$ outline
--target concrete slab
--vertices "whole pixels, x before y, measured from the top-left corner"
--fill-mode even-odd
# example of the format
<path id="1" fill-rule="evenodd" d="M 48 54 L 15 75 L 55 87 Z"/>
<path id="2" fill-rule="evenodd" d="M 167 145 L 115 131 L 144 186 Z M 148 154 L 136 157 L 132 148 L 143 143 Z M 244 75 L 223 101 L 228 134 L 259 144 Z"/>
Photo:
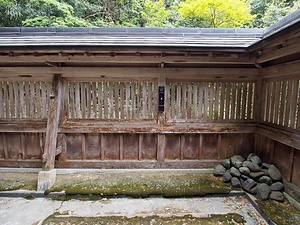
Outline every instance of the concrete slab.
<path id="1" fill-rule="evenodd" d="M 87 217 L 116 216 L 134 217 L 135 216 L 182 216 L 190 214 L 195 217 L 206 217 L 213 214 L 237 213 L 243 216 L 247 222 L 246 225 L 267 224 L 266 222 L 249 202 L 246 197 L 240 196 L 238 197 L 218 197 L 196 198 L 176 198 L 172 199 L 164 198 L 157 198 L 135 199 L 127 198 L 105 199 L 98 201 L 85 201 L 73 200 L 64 202 L 51 200 L 43 198 L 39 198 L 31 200 L 27 200 L 23 198 L 0 198 L 0 220 L 2 225 L 16 225 L 20 224 L 24 225 L 41 224 L 44 219 L 55 212 L 63 214 L 65 218 L 66 216 Z"/>
<path id="2" fill-rule="evenodd" d="M 40 171 L 38 174 L 38 178 L 37 191 L 44 191 L 52 187 L 54 184 L 56 180 L 56 170 L 54 169 L 47 171 Z"/>

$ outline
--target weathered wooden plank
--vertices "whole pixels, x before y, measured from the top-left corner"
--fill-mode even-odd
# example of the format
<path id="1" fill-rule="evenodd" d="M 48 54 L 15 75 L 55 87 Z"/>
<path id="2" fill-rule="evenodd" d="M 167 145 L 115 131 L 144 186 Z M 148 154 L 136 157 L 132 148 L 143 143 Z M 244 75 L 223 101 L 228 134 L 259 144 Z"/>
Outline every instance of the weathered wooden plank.
<path id="1" fill-rule="evenodd" d="M 77 81 L 75 84 L 75 96 L 76 112 L 76 118 L 82 118 L 81 107 L 80 91 L 80 85 Z"/>
<path id="2" fill-rule="evenodd" d="M 241 111 L 242 95 L 242 83 L 238 83 L 237 86 L 237 93 L 236 98 L 237 96 L 236 109 L 236 119 L 240 119 L 242 118 Z"/>
<path id="3" fill-rule="evenodd" d="M 14 107 L 15 105 L 14 100 L 13 85 L 14 82 L 9 82 L 8 85 L 8 101 L 10 112 L 10 118 L 15 118 L 15 107 Z M 34 101 L 31 102 L 34 103 Z"/>
<path id="4" fill-rule="evenodd" d="M 30 108 L 30 118 L 36 118 L 36 107 L 34 103 L 35 103 L 35 84 L 34 82 L 30 82 L 30 89 L 29 91 L 30 95 L 29 100 L 30 98 L 30 103 L 31 107 Z"/>
<path id="5" fill-rule="evenodd" d="M 117 134 L 103 134 L 103 139 L 101 139 L 101 145 L 104 151 L 104 160 L 116 160 L 120 159 L 120 146 L 119 139 Z M 126 157 L 125 153 L 124 151 L 123 155 L 124 159 Z M 125 152 L 125 147 L 123 149 Z M 125 144 L 125 141 L 122 143 Z"/>
<path id="6" fill-rule="evenodd" d="M 58 161 L 61 162 L 65 162 L 67 159 L 68 158 L 67 153 L 67 136 L 64 134 L 58 134 L 58 145 L 57 143 L 59 150 L 60 148 L 61 153 L 58 156 Z"/>
<path id="7" fill-rule="evenodd" d="M 4 86 L 3 82 L 0 81 L 0 102 L 1 100 L 0 107 L 0 118 L 4 118 L 4 109 L 3 111 L 4 107 L 4 103 L 3 90 L 3 84 Z"/>
<path id="8" fill-rule="evenodd" d="M 102 82 L 98 82 L 98 94 L 97 92 L 98 98 L 98 117 L 96 117 L 101 119 L 105 118 L 103 116 L 103 104 L 104 106 L 103 99 L 103 95 L 102 88 L 103 84 Z"/>
<path id="9" fill-rule="evenodd" d="M 176 114 L 176 118 L 182 118 L 181 115 L 181 107 L 182 109 L 181 104 L 181 97 L 182 99 L 181 92 L 181 83 L 176 83 L 177 85 L 177 101 Z"/>
<path id="10" fill-rule="evenodd" d="M 201 160 L 203 159 L 203 140 L 204 136 L 203 138 L 204 135 L 203 134 L 199 134 L 199 147 L 198 152 L 199 156 L 198 154 L 198 159 Z"/>
<path id="11" fill-rule="evenodd" d="M 123 136 L 124 140 L 123 145 L 123 156 L 124 160 L 138 160 L 139 158 L 139 140 L 138 136 L 140 135 L 136 134 L 132 133 L 133 134 L 124 134 Z"/>
<path id="12" fill-rule="evenodd" d="M 300 187 L 300 152 L 298 148 L 297 151 L 296 149 L 294 155 L 293 168 L 292 179 L 291 181 L 296 185 L 299 187 Z"/>
<path id="13" fill-rule="evenodd" d="M 142 91 L 143 95 L 142 93 L 143 98 L 142 96 L 143 101 L 142 108 L 142 117 L 143 119 L 147 118 L 147 91 L 146 82 L 143 82 L 142 85 Z"/>
<path id="14" fill-rule="evenodd" d="M 245 119 L 246 112 L 247 98 L 248 89 L 247 88 L 247 83 L 243 83 L 242 86 L 243 90 L 242 105 L 242 115 L 241 119 Z"/>
<path id="15" fill-rule="evenodd" d="M 208 93 L 209 89 L 208 84 L 210 83 L 204 83 L 204 104 L 203 115 L 203 119 L 207 119 L 209 118 L 208 109 L 209 99 L 209 95 Z"/>
<path id="16" fill-rule="evenodd" d="M 192 117 L 195 119 L 199 118 L 198 117 L 198 82 L 193 82 L 193 100 L 192 104 L 193 108 L 193 113 Z"/>
<path id="17" fill-rule="evenodd" d="M 3 100 L 4 105 L 5 117 L 3 118 L 10 118 L 10 110 L 9 106 L 8 95 L 7 82 L 3 82 L 3 98 L 4 102 Z"/>
<path id="18" fill-rule="evenodd" d="M 230 118 L 231 120 L 236 119 L 237 119 L 236 116 L 236 83 L 232 83 L 231 86 L 231 92 L 230 107 Z M 244 115 L 243 113 L 242 116 Z"/>
<path id="19" fill-rule="evenodd" d="M 287 84 L 286 82 L 282 82 L 281 96 L 280 103 L 281 101 L 280 108 L 280 112 L 279 123 L 280 125 L 284 125 L 284 118 L 286 110 L 286 96 L 287 88 Z"/>
<path id="20" fill-rule="evenodd" d="M 254 95 L 253 97 L 254 93 L 254 83 L 250 83 L 248 84 L 249 88 L 248 91 L 248 95 L 247 104 L 248 102 L 247 109 L 247 117 L 244 119 L 253 119 L 253 108 L 254 100 L 253 102 Z"/>
<path id="21" fill-rule="evenodd" d="M 165 145 L 165 159 L 168 160 L 179 160 L 181 155 L 180 154 L 181 147 L 180 134 L 166 134 L 165 137 L 166 144 Z"/>
<path id="22" fill-rule="evenodd" d="M 124 99 L 125 101 L 124 94 L 124 84 L 122 81 L 120 84 L 120 98 L 121 114 L 121 118 L 119 119 L 125 119 L 125 113 L 124 108 L 125 104 Z"/>
<path id="23" fill-rule="evenodd" d="M 121 136 L 120 134 L 119 144 L 120 154 L 119 152 L 120 156 L 119 159 L 122 160 L 124 159 L 124 146 L 123 148 L 124 144 L 124 138 L 123 133 Z"/>
<path id="24" fill-rule="evenodd" d="M 54 96 L 50 99 L 49 108 L 49 115 L 47 123 L 47 129 L 46 133 L 45 142 L 44 154 L 46 154 L 47 161 L 45 162 L 44 169 L 45 169 L 49 170 L 54 168 L 57 139 L 58 126 L 59 122 L 61 109 L 63 102 L 63 83 L 61 75 L 56 74 L 54 77 L 53 82 L 53 92 Z"/>
<path id="25" fill-rule="evenodd" d="M 198 151 L 199 147 L 199 135 L 197 134 L 182 134 L 181 137 L 182 141 L 181 142 L 181 160 L 194 160 L 198 159 L 199 153 Z"/>
<path id="26" fill-rule="evenodd" d="M 86 82 L 85 85 L 85 91 L 84 91 L 86 98 L 86 105 L 85 109 L 86 113 L 86 118 L 91 118 L 91 107 L 92 109 L 91 101 L 92 103 L 91 96 L 91 84 L 90 82 Z"/>
<path id="27" fill-rule="evenodd" d="M 116 119 L 120 119 L 120 110 L 119 99 L 120 91 L 119 86 L 119 82 L 115 82 L 114 96 L 115 108 L 115 117 Z"/>
<path id="28" fill-rule="evenodd" d="M 291 105 L 292 89 L 292 82 L 294 81 L 287 81 L 287 92 L 285 112 L 284 119 L 284 126 L 290 127 L 290 117 Z"/>
<path id="29" fill-rule="evenodd" d="M 130 83 L 128 82 L 126 83 L 125 84 L 126 89 L 125 100 L 125 106 L 126 104 L 125 113 L 126 119 L 130 119 Z"/>
<path id="30" fill-rule="evenodd" d="M 108 82 L 103 82 L 103 93 L 104 99 L 103 97 L 104 106 L 104 110 L 103 119 L 108 119 L 108 86 L 107 88 Z"/>
<path id="31" fill-rule="evenodd" d="M 203 140 L 203 158 L 206 159 L 217 159 L 218 157 L 218 134 L 205 134 Z"/>
<path id="32" fill-rule="evenodd" d="M 165 161 L 165 157 L 166 141 L 166 136 L 163 134 L 158 134 L 157 141 L 157 161 L 159 162 L 163 162 Z"/>
<path id="33" fill-rule="evenodd" d="M 222 134 L 220 140 L 218 138 L 218 154 L 221 160 L 222 159 L 229 158 L 235 154 L 236 143 L 237 139 L 237 134 Z"/>
<path id="34" fill-rule="evenodd" d="M 67 159 L 70 160 L 75 159 L 82 160 L 82 145 L 81 134 L 68 134 L 66 140 L 67 138 Z"/>
<path id="35" fill-rule="evenodd" d="M 21 112 L 20 108 L 19 97 L 20 99 L 19 95 L 18 84 L 20 83 L 16 82 L 13 82 L 13 86 L 14 98 L 14 106 L 15 114 L 15 118 L 20 118 L 20 110 Z M 40 98 L 41 98 L 39 94 L 37 97 L 37 101 L 40 102 Z M 38 110 L 38 113 L 41 113 L 41 110 Z M 38 108 L 39 109 L 41 109 L 40 105 Z M 40 115 L 39 118 L 41 118 Z M 40 93 L 39 91 L 38 94 Z"/>
<path id="36" fill-rule="evenodd" d="M 156 160 L 157 158 L 157 135 L 153 134 L 140 134 L 141 138 L 141 144 L 140 148 L 141 154 L 141 160 Z"/>
<path id="37" fill-rule="evenodd" d="M 292 90 L 290 102 L 290 127 L 296 129 L 296 123 L 295 125 L 296 117 L 296 113 L 297 107 L 299 103 L 298 99 L 299 91 L 299 84 L 298 79 L 297 81 L 293 81 L 292 88 Z"/>
<path id="38" fill-rule="evenodd" d="M 187 82 L 188 87 L 187 90 L 188 94 L 187 103 L 187 118 L 190 119 L 191 119 L 192 111 L 192 99 L 193 87 L 193 83 L 189 82 L 188 84 Z"/>
<path id="39" fill-rule="evenodd" d="M 37 133 L 24 133 L 22 134 L 21 135 L 21 141 L 22 145 L 21 146 L 21 151 L 23 155 L 24 158 L 22 159 L 28 159 L 32 160 L 37 159 L 41 159 L 43 148 L 43 143 L 40 142 L 43 141 L 41 134 Z M 22 146 L 23 144 L 24 146 L 23 148 Z"/>
<path id="40" fill-rule="evenodd" d="M 148 82 L 148 117 L 146 118 L 151 119 L 155 118 L 153 116 L 153 92 L 152 94 L 153 90 L 152 92 L 153 87 L 153 83 L 152 82 Z M 168 108 L 169 106 L 171 104 L 168 104 Z M 168 98 L 170 101 L 170 97 Z M 170 94 L 168 95 L 170 96 Z"/>
<path id="41" fill-rule="evenodd" d="M 181 118 L 186 119 L 187 119 L 187 82 L 183 82 L 182 85 L 182 97 L 181 101 L 182 99 L 181 106 L 182 106 L 181 111 L 182 111 L 181 114 Z"/>
<path id="42" fill-rule="evenodd" d="M 214 118 L 212 119 L 220 119 L 220 89 L 221 91 L 220 87 L 220 83 L 219 82 L 214 85 L 216 85 L 215 89 L 216 87 L 215 96 L 214 111 Z M 222 108 L 221 110 L 223 110 Z"/>
<path id="43" fill-rule="evenodd" d="M 11 159 L 22 159 L 22 157 L 20 135 L 19 133 L 12 133 L 8 134 L 10 135 L 6 134 L 7 148 L 8 158 Z"/>
<path id="44" fill-rule="evenodd" d="M 300 100 L 300 91 L 298 88 L 298 103 L 297 118 L 297 127 L 296 125 L 297 130 L 300 130 L 300 102 L 299 104 Z M 300 79 L 298 82 L 299 84 L 298 84 L 300 88 Z"/>
<path id="45" fill-rule="evenodd" d="M 225 83 L 221 83 L 221 87 L 220 100 L 220 118 L 221 120 L 225 119 L 225 104 L 226 100 L 225 87 L 226 84 Z"/>
<path id="46" fill-rule="evenodd" d="M 9 155 L 8 157 L 8 148 L 7 141 L 7 137 L 6 133 L 2 133 L 2 137 L 3 147 L 3 153 L 4 159 L 8 159 Z"/>
<path id="47" fill-rule="evenodd" d="M 209 117 L 211 120 L 214 119 L 214 107 L 213 109 L 215 98 L 214 87 L 215 83 L 211 83 L 213 82 L 209 83 Z"/>
<path id="48" fill-rule="evenodd" d="M 114 88 L 114 84 L 115 83 L 111 82 L 109 84 L 109 117 L 110 119 L 114 119 L 115 114 L 114 99 L 114 94 L 113 92 Z"/>
<path id="49" fill-rule="evenodd" d="M 225 116 L 225 120 L 227 120 L 231 119 L 230 116 L 230 107 L 231 93 L 230 95 L 231 91 L 231 83 L 227 82 L 226 83 L 226 92 L 225 97 L 226 95 L 225 106 L 225 113 L 224 111 Z"/>
<path id="50" fill-rule="evenodd" d="M 86 143 L 85 134 L 81 134 L 81 154 L 82 160 L 86 160 Z"/>
<path id="51" fill-rule="evenodd" d="M 91 95 L 92 103 L 91 101 L 92 107 L 91 105 L 92 109 L 92 113 L 91 117 L 93 118 L 97 118 L 97 95 L 96 82 L 91 82 Z"/>

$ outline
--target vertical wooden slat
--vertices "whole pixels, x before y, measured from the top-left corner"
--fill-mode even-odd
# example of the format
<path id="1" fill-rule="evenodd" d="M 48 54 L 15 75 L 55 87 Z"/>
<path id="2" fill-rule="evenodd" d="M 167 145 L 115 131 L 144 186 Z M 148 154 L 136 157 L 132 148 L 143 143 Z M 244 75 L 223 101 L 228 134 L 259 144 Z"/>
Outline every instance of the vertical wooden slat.
<path id="1" fill-rule="evenodd" d="M 231 94 L 232 92 L 231 97 L 230 115 L 230 119 L 236 119 L 236 83 L 232 83 Z"/>
<path id="2" fill-rule="evenodd" d="M 237 86 L 237 95 L 236 110 L 236 119 L 240 119 L 242 118 L 241 113 L 241 107 L 242 97 L 241 99 L 242 95 L 242 83 L 238 83 Z"/>
<path id="3" fill-rule="evenodd" d="M 9 106 L 8 95 L 7 82 L 3 82 L 3 98 L 4 102 L 3 100 L 4 105 L 5 117 L 3 118 L 7 118 L 11 117 L 8 115 L 10 115 L 9 110 L 10 112 Z"/>
<path id="4" fill-rule="evenodd" d="M 170 87 L 169 82 L 166 82 L 165 87 L 165 107 L 164 109 L 166 118 L 170 118 Z"/>
<path id="5" fill-rule="evenodd" d="M 208 83 L 204 83 L 204 106 L 203 115 L 203 119 L 207 119 L 208 117 L 208 100 L 209 102 L 208 97 Z"/>
<path id="6" fill-rule="evenodd" d="M 26 145 L 25 138 L 25 134 L 23 133 L 20 134 L 20 139 L 21 153 L 22 160 L 25 160 L 26 156 L 25 158 L 26 155 L 26 151 L 25 146 Z"/>
<path id="7" fill-rule="evenodd" d="M 42 115 L 42 111 L 41 113 L 42 109 L 41 94 L 41 82 L 36 82 L 36 94 L 37 110 L 37 117 L 39 118 L 43 118 Z"/>
<path id="8" fill-rule="evenodd" d="M 77 81 L 75 84 L 75 92 L 76 108 L 76 118 L 80 118 L 82 117 L 81 112 L 80 105 L 81 107 L 80 90 L 80 85 Z"/>
<path id="9" fill-rule="evenodd" d="M 140 134 L 138 134 L 138 160 L 142 160 L 142 148 L 143 136 Z"/>
<path id="10" fill-rule="evenodd" d="M 192 88 L 193 83 L 191 82 L 189 82 L 188 85 L 188 92 L 187 107 L 187 118 L 190 119 L 191 119 L 191 117 L 192 111 L 191 113 L 192 107 L 192 100 L 193 86 Z"/>
<path id="11" fill-rule="evenodd" d="M 91 82 L 86 82 L 85 85 L 86 102 L 86 118 L 91 118 L 91 105 L 92 107 L 91 101 L 92 103 L 91 98 Z"/>
<path id="12" fill-rule="evenodd" d="M 219 119 L 220 107 L 220 83 L 218 82 L 216 83 L 215 84 L 215 96 L 214 111 L 214 118 L 212 119 L 217 119 L 215 120 Z"/>
<path id="13" fill-rule="evenodd" d="M 8 159 L 8 151 L 7 138 L 6 133 L 2 133 L 3 148 L 4 154 L 4 159 Z"/>
<path id="14" fill-rule="evenodd" d="M 197 119 L 198 113 L 198 98 L 197 100 L 198 96 L 198 86 L 197 84 L 199 83 L 195 82 L 193 84 L 193 105 L 192 103 L 193 109 L 193 118 L 196 119 Z"/>
<path id="15" fill-rule="evenodd" d="M 231 87 L 231 83 L 227 82 L 226 85 L 226 99 L 225 104 L 226 102 L 225 109 L 226 107 L 225 114 L 225 120 L 229 120 L 230 116 L 230 101 L 231 95 L 230 97 Z"/>
<path id="16" fill-rule="evenodd" d="M 209 117 L 211 120 L 214 119 L 214 106 L 213 108 L 215 99 L 214 86 L 215 84 L 211 82 L 210 84 L 209 82 Z"/>
<path id="17" fill-rule="evenodd" d="M 47 90 L 47 86 L 46 83 L 42 82 L 41 83 L 41 98 L 42 110 L 41 114 L 42 118 L 46 118 L 47 116 L 47 106 L 46 108 L 47 102 L 46 94 Z M 19 85 L 20 98 L 20 102 L 22 110 L 23 111 L 24 108 L 23 106 L 24 102 L 24 85 L 22 84 Z M 73 109 L 74 111 L 74 107 L 73 105 Z M 22 114 L 24 113 L 22 111 Z M 74 118 L 74 113 L 73 116 Z"/>
<path id="18" fill-rule="evenodd" d="M 153 109 L 154 114 L 154 118 L 157 117 L 158 113 L 158 82 L 154 82 L 153 97 L 154 105 L 153 103 L 154 107 L 154 111 Z"/>
<path id="19" fill-rule="evenodd" d="M 35 96 L 36 98 L 35 93 L 35 82 L 30 82 L 30 102 L 31 106 L 30 111 L 30 116 L 31 118 L 35 118 L 36 116 L 36 110 L 35 99 L 36 101 Z"/>
<path id="20" fill-rule="evenodd" d="M 125 108 L 126 115 L 126 119 L 130 119 L 130 83 L 128 82 L 125 84 L 126 88 L 126 101 L 125 99 L 126 105 L 126 110 Z"/>
<path id="21" fill-rule="evenodd" d="M 222 119 L 222 120 L 226 118 L 224 116 L 225 112 L 225 103 L 226 99 L 225 90 L 225 83 L 222 82 L 221 84 L 220 103 L 220 119 Z"/>
<path id="22" fill-rule="evenodd" d="M 284 122 L 284 126 L 290 127 L 290 117 L 291 105 L 292 91 L 293 81 L 287 81 L 288 83 L 287 90 L 286 105 L 286 109 L 284 119 L 285 117 Z"/>
<path id="23" fill-rule="evenodd" d="M 181 134 L 180 137 L 180 160 L 183 160 L 184 159 L 183 155 L 184 157 L 184 150 L 185 142 L 185 138 L 184 134 Z"/>
<path id="24" fill-rule="evenodd" d="M 278 124 L 283 125 L 284 125 L 284 117 L 286 109 L 285 110 L 286 104 L 285 105 L 286 97 L 286 91 L 287 91 L 286 89 L 287 85 L 286 87 L 286 83 L 284 80 L 282 83 L 281 101 L 280 99 L 281 104 L 280 109 L 280 123 Z"/>
<path id="25" fill-rule="evenodd" d="M 274 112 L 275 108 L 274 110 L 275 104 L 275 100 L 276 86 L 275 82 L 272 82 L 272 87 L 270 103 L 270 115 L 269 122 L 274 123 L 274 118 L 275 110 Z"/>
<path id="26" fill-rule="evenodd" d="M 180 118 L 186 119 L 187 117 L 187 90 L 186 86 L 187 84 L 188 83 L 184 82 L 182 84 L 182 103 L 181 101 L 182 109 L 181 107 L 182 113 L 182 117 Z"/>
<path id="27" fill-rule="evenodd" d="M 273 120 L 275 124 L 278 124 L 279 116 L 279 109 L 280 93 L 280 84 L 279 82 L 275 82 L 275 88 L 276 92 L 275 90 L 274 103 L 274 116 Z"/>
<path id="28" fill-rule="evenodd" d="M 108 82 L 103 82 L 103 96 L 104 108 L 104 112 L 103 119 L 108 119 L 108 92 L 107 88 Z"/>
<path id="29" fill-rule="evenodd" d="M 176 117 L 177 119 L 181 118 L 181 107 L 182 109 L 181 104 L 181 83 L 177 82 L 177 102 L 176 113 Z"/>
<path id="30" fill-rule="evenodd" d="M 3 105 L 4 107 L 3 103 L 4 105 L 3 90 L 3 82 L 0 81 L 0 118 L 4 118 L 4 117 L 3 107 L 4 109 Z"/>
<path id="31" fill-rule="evenodd" d="M 297 105 L 298 104 L 297 100 L 298 96 L 299 82 L 295 80 L 294 82 L 293 80 L 292 92 L 290 108 L 290 127 L 294 129 L 296 129 L 296 125 L 295 123 L 296 119 L 296 115 Z"/>
<path id="32" fill-rule="evenodd" d="M 153 119 L 153 97 L 152 92 L 153 84 L 154 83 L 150 82 L 148 84 L 148 111 L 149 109 L 148 114 L 148 119 Z"/>
<path id="33" fill-rule="evenodd" d="M 110 82 L 109 85 L 109 118 L 112 119 L 114 118 L 114 110 L 115 112 L 114 107 L 113 99 L 114 95 L 113 93 L 114 87 L 114 82 Z"/>
<path id="34" fill-rule="evenodd" d="M 29 82 L 25 82 L 25 99 L 26 105 L 25 103 L 26 107 L 26 118 L 30 118 L 30 114 L 31 108 L 30 110 L 31 105 L 30 100 Z"/>
<path id="35" fill-rule="evenodd" d="M 247 83 L 243 83 L 242 88 L 243 86 L 243 90 L 242 105 L 242 115 L 241 119 L 243 119 L 244 121 L 246 113 L 247 97 L 247 91 L 248 93 L 247 87 Z"/>
<path id="36" fill-rule="evenodd" d="M 116 119 L 120 119 L 119 110 L 120 112 L 119 99 L 119 82 L 115 82 L 115 88 L 114 97 L 115 101 L 114 99 L 115 103 L 115 117 Z"/>
<path id="37" fill-rule="evenodd" d="M 14 82 L 13 84 L 14 98 L 15 115 L 15 118 L 20 118 L 20 108 L 19 97 L 18 82 Z M 41 110 L 38 110 L 39 115 L 41 112 Z M 40 95 L 38 98 L 38 101 L 40 101 Z M 40 109 L 41 109 L 41 107 L 37 107 Z"/>
<path id="38" fill-rule="evenodd" d="M 14 82 L 9 82 L 9 87 L 8 91 L 9 97 L 10 113 L 10 118 L 15 118 L 15 109 L 14 104 L 15 106 L 14 101 L 13 85 Z M 31 103 L 34 104 L 34 102 Z"/>
<path id="39" fill-rule="evenodd" d="M 132 119 L 136 119 L 136 113 L 137 115 L 136 106 L 136 88 L 137 82 L 132 82 L 131 85 L 131 115 L 132 115 L 131 117 Z"/>
<path id="40" fill-rule="evenodd" d="M 99 119 L 103 119 L 103 94 L 102 90 L 103 86 L 103 82 L 98 82 L 98 117 Z"/>
<path id="41" fill-rule="evenodd" d="M 124 98 L 124 82 L 121 82 L 120 85 L 120 99 L 121 115 L 121 119 L 124 119 L 125 118 L 124 105 L 125 107 Z"/>
<path id="42" fill-rule="evenodd" d="M 297 116 L 297 120 L 296 129 L 298 129 L 299 131 L 300 127 L 300 79 L 298 82 L 298 94 L 297 109 L 297 114 L 296 118 Z"/>
<path id="43" fill-rule="evenodd" d="M 80 85 L 81 101 L 81 106 L 82 118 L 86 118 L 87 114 L 86 113 L 87 103 L 86 88 L 85 89 L 86 84 L 85 82 L 81 82 Z"/>
<path id="44" fill-rule="evenodd" d="M 143 84 L 142 90 L 142 94 L 143 98 L 141 99 L 143 99 L 142 112 L 142 119 L 145 119 L 146 118 L 147 108 L 147 97 L 146 86 L 146 82 L 141 83 Z"/>
<path id="45" fill-rule="evenodd" d="M 263 90 L 264 92 L 264 97 L 263 112 L 263 121 L 267 121 L 268 120 L 268 116 L 269 108 L 268 106 L 269 102 L 269 84 L 268 82 L 264 82 Z"/>
<path id="46" fill-rule="evenodd" d="M 97 104 L 96 89 L 96 82 L 91 82 L 91 107 L 90 105 L 91 109 L 91 118 L 96 118 L 97 112 Z"/>
<path id="47" fill-rule="evenodd" d="M 105 141 L 105 139 L 103 134 L 100 134 L 100 159 L 103 160 L 105 159 L 105 147 L 103 146 L 106 146 Z"/>
<path id="48" fill-rule="evenodd" d="M 247 104 L 248 102 L 247 109 L 247 118 L 244 119 L 252 119 L 251 113 L 253 109 L 252 105 L 253 106 L 252 98 L 253 100 L 253 87 L 254 83 L 249 83 L 248 86 L 249 86 L 248 93 L 248 97 Z M 239 102 L 239 99 L 238 100 Z"/>

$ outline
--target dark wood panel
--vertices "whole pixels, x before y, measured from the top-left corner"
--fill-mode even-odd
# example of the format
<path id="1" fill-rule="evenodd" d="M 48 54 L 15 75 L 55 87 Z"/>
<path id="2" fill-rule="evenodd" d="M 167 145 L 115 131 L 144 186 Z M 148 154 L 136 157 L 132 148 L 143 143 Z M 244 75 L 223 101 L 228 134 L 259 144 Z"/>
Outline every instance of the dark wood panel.
<path id="1" fill-rule="evenodd" d="M 263 162 L 269 163 L 273 163 L 274 157 L 274 145 L 275 141 L 264 136 L 260 135 L 258 137 L 258 148 L 256 152 L 259 155 Z"/>
<path id="2" fill-rule="evenodd" d="M 235 135 L 236 140 L 235 141 L 236 144 L 235 149 L 235 154 L 241 155 L 244 157 L 245 157 L 250 154 L 250 153 L 255 152 L 255 134 L 239 134 Z"/>
<path id="3" fill-rule="evenodd" d="M 103 155 L 102 159 L 115 160 L 119 160 L 120 158 L 120 135 L 116 134 L 102 134 L 101 143 L 101 150 Z"/>
<path id="4" fill-rule="evenodd" d="M 165 135 L 166 144 L 165 151 L 165 158 L 173 160 L 180 159 L 180 134 L 169 134 Z"/>
<path id="5" fill-rule="evenodd" d="M 123 159 L 132 160 L 138 160 L 139 158 L 139 139 L 138 134 L 124 134 L 123 137 Z"/>
<path id="6" fill-rule="evenodd" d="M 82 139 L 81 135 L 75 134 L 68 134 L 67 137 L 67 158 L 70 159 L 81 159 L 82 157 Z"/>
<path id="7" fill-rule="evenodd" d="M 292 179 L 291 181 L 296 185 L 299 187 L 300 187 L 300 150 L 296 149 L 295 150 L 293 166 Z"/>
<path id="8" fill-rule="evenodd" d="M 5 158 L 5 153 L 4 146 L 7 144 L 3 143 L 7 141 L 3 139 L 6 139 L 5 133 L 0 133 L 0 158 Z"/>
<path id="9" fill-rule="evenodd" d="M 8 157 L 8 158 L 13 159 L 22 159 L 21 142 L 21 138 L 19 133 L 12 133 L 6 136 L 7 141 Z"/>
<path id="10" fill-rule="evenodd" d="M 191 159 L 198 159 L 199 157 L 199 134 L 183 134 L 181 137 L 181 158 L 182 160 Z"/>
<path id="11" fill-rule="evenodd" d="M 85 135 L 86 147 L 86 152 L 85 150 L 86 155 L 86 159 L 100 159 L 100 152 L 101 146 L 100 135 L 98 134 L 87 134 Z"/>
<path id="12" fill-rule="evenodd" d="M 153 134 L 141 134 L 140 137 L 142 139 L 141 142 L 141 159 L 143 160 L 147 159 L 149 160 L 153 160 L 157 159 L 157 135 Z"/>
<path id="13" fill-rule="evenodd" d="M 237 134 L 224 134 L 220 136 L 222 137 L 218 137 L 221 139 L 220 142 L 219 150 L 220 152 L 220 158 L 223 159 L 233 156 L 235 153 L 236 144 L 236 140 Z"/>
<path id="14" fill-rule="evenodd" d="M 206 159 L 218 159 L 218 134 L 205 134 L 203 137 L 203 158 Z"/>
<path id="15" fill-rule="evenodd" d="M 40 134 L 36 133 L 26 133 L 20 135 L 24 135 L 25 145 L 24 152 L 25 150 L 25 159 L 41 159 L 42 152 L 40 140 Z"/>
<path id="16" fill-rule="evenodd" d="M 293 149 L 290 147 L 281 143 L 277 142 L 275 142 L 274 149 L 274 165 L 276 165 L 282 174 L 282 175 L 286 180 L 290 181 L 290 177 L 293 163 Z"/>

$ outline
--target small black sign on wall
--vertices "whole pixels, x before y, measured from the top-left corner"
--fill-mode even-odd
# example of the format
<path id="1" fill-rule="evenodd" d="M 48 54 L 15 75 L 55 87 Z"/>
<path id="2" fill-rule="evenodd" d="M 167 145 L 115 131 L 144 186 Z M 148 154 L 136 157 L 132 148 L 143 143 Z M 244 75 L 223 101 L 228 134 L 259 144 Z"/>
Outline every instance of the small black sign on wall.
<path id="1" fill-rule="evenodd" d="M 164 112 L 164 108 L 165 96 L 165 87 L 163 86 L 159 86 L 159 109 L 158 107 L 159 112 Z"/>

